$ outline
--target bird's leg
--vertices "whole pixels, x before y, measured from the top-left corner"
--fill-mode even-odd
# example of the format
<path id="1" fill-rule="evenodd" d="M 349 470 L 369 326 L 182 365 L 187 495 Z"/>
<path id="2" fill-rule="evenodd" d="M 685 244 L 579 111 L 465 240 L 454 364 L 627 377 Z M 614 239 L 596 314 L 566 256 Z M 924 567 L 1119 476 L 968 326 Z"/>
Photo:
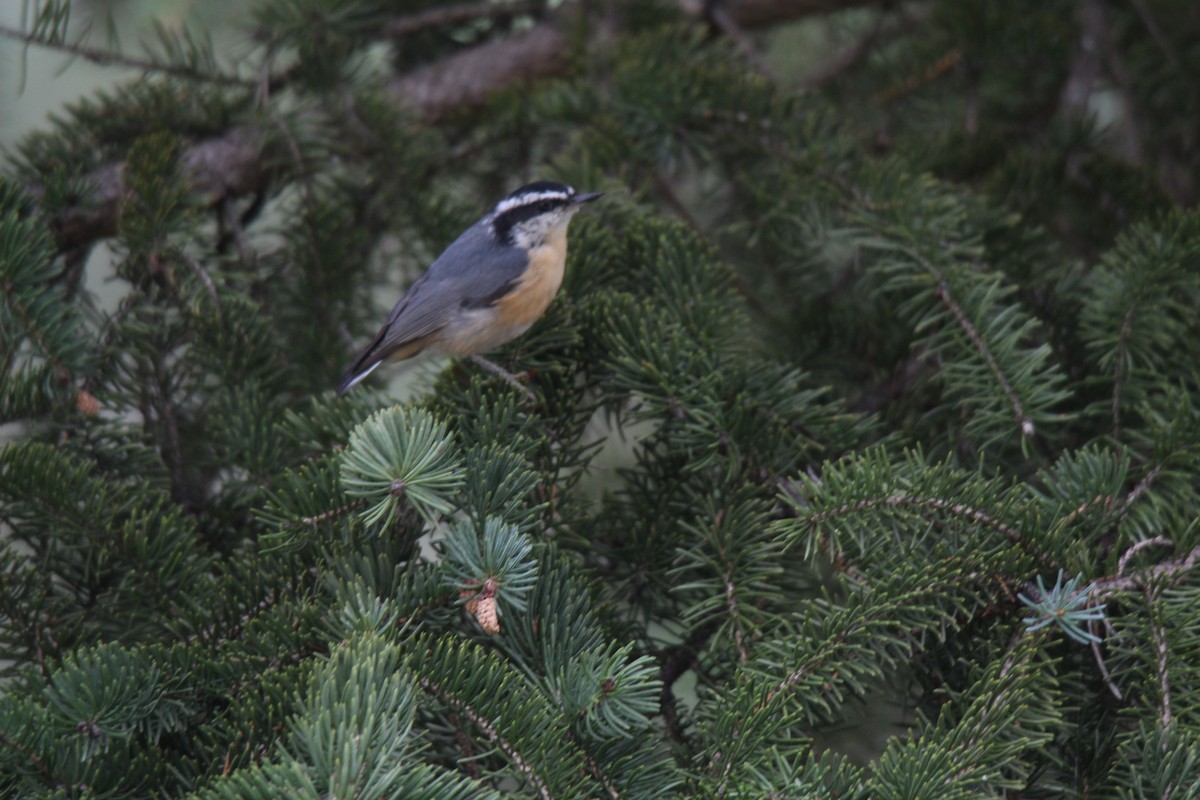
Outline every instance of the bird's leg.
<path id="1" fill-rule="evenodd" d="M 467 357 L 482 368 L 505 381 L 520 392 L 524 394 L 531 402 L 536 403 L 537 399 L 536 395 L 527 387 L 521 384 L 517 377 L 493 362 L 477 354 L 474 354 Z"/>

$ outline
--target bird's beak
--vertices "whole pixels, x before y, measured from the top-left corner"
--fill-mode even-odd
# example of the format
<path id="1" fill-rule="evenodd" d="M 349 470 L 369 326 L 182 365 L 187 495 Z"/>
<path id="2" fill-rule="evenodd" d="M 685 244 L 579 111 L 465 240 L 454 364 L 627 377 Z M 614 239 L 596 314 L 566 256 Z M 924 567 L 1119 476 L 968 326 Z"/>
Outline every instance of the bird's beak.
<path id="1" fill-rule="evenodd" d="M 601 197 L 602 193 L 596 192 L 576 194 L 571 198 L 571 205 L 579 205 L 593 201 Z"/>

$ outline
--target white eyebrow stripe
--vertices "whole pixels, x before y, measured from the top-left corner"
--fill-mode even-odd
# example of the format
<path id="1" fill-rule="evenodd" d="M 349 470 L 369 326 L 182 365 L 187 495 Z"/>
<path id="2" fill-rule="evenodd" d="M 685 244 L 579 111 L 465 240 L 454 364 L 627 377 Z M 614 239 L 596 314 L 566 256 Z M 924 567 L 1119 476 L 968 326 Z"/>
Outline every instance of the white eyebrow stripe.
<path id="1" fill-rule="evenodd" d="M 494 213 L 498 215 L 513 209 L 543 200 L 555 199 L 564 201 L 569 200 L 574 192 L 550 191 L 523 194 L 503 200 L 494 208 Z"/>

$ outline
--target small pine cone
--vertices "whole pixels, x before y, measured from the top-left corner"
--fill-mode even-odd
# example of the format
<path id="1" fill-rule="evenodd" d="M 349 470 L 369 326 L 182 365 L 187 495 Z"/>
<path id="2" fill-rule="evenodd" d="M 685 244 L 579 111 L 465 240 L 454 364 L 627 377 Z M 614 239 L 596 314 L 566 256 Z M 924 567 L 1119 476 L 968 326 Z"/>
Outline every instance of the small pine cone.
<path id="1" fill-rule="evenodd" d="M 87 417 L 94 417 L 99 413 L 101 406 L 98 400 L 86 390 L 81 389 L 77 391 L 76 400 L 76 405 L 78 410 Z"/>
<path id="2" fill-rule="evenodd" d="M 483 596 L 468 603 L 468 610 L 474 614 L 482 629 L 490 635 L 498 634 L 500 630 L 498 615 L 498 604 L 495 598 Z M 469 607 L 473 602 L 475 606 L 473 610 Z"/>

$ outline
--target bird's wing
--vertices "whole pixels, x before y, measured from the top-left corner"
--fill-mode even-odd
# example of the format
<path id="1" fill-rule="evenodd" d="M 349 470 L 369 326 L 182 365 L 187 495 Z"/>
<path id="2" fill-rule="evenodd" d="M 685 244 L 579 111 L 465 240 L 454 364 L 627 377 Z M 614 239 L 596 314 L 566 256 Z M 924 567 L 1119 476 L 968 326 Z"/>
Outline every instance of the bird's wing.
<path id="1" fill-rule="evenodd" d="M 397 303 L 373 342 L 356 358 L 339 383 L 340 395 L 364 378 L 382 361 L 397 353 L 406 358 L 420 351 L 420 341 L 435 334 L 462 308 L 478 308 L 490 305 L 511 288 L 524 271 L 527 259 L 523 252 L 515 248 L 496 245 L 484 220 L 469 229 L 444 252 L 409 288 Z"/>

